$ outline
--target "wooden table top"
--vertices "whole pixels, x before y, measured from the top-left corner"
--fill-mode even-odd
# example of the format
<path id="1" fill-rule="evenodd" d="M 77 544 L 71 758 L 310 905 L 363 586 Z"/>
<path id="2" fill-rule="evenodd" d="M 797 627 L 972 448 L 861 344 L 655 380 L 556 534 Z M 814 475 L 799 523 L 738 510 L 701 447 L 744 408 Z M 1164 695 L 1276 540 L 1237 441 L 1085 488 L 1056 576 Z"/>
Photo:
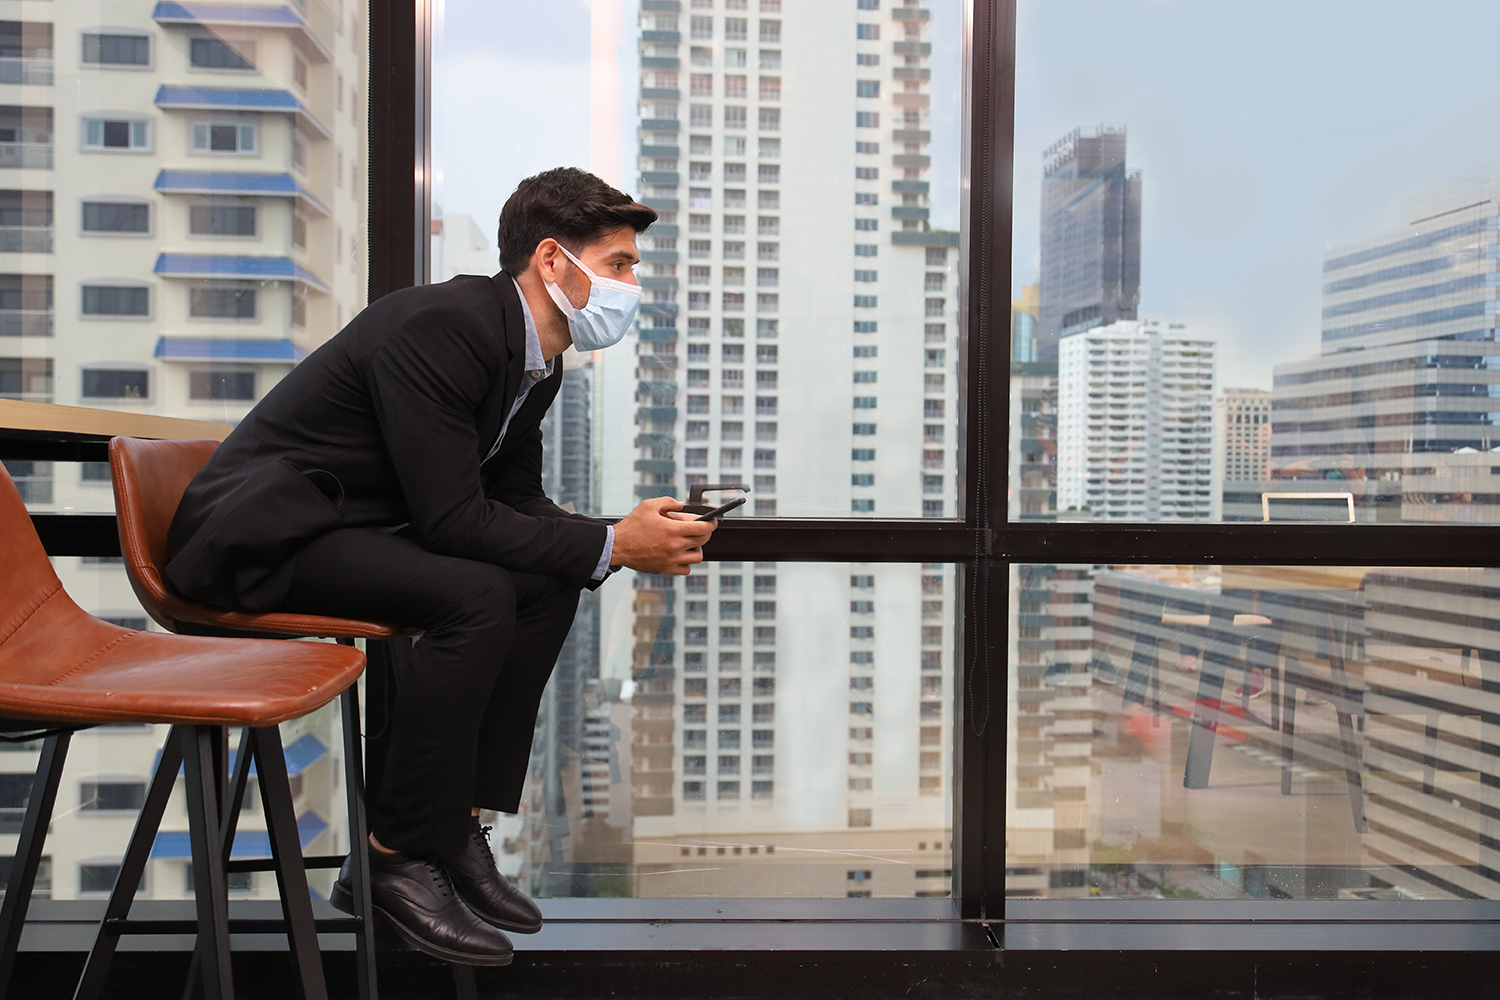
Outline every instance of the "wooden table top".
<path id="1" fill-rule="evenodd" d="M 106 461 L 108 440 L 117 435 L 163 440 L 223 440 L 234 427 L 230 423 L 193 420 L 103 409 L 0 399 L 0 458 L 39 461 Z"/>
<path id="2" fill-rule="evenodd" d="M 166 440 L 212 439 L 222 441 L 233 428 L 229 423 L 192 420 L 102 409 L 0 399 L 0 436 L 8 436 L 15 432 L 62 434 L 93 438 L 124 436 Z"/>

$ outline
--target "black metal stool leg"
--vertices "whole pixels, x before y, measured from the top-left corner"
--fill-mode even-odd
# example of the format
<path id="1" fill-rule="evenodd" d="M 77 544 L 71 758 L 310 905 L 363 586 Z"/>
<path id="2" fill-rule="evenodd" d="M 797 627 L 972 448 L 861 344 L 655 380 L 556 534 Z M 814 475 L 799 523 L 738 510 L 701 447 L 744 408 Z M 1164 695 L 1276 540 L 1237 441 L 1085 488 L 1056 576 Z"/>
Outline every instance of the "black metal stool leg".
<path id="1" fill-rule="evenodd" d="M 288 939 L 305 1000 L 328 1000 L 296 819 L 279 730 L 275 725 L 251 730 L 251 738 L 283 914 L 287 922 Z"/>
<path id="2" fill-rule="evenodd" d="M 457 1000 L 479 1000 L 474 968 L 468 965 L 455 964 L 451 965 L 455 986 Z"/>
<path id="3" fill-rule="evenodd" d="M 183 762 L 183 743 L 191 730 L 174 725 L 163 745 L 156 771 L 141 810 L 101 923 L 75 992 L 75 1000 L 95 1000 L 102 995 L 105 979 L 119 940 L 118 922 L 127 917 L 142 876 L 164 812 Z"/>
<path id="4" fill-rule="evenodd" d="M 342 722 L 344 745 L 346 797 L 351 842 L 352 892 L 356 917 L 360 923 L 355 933 L 358 994 L 360 1000 L 378 1000 L 373 913 L 369 891 L 368 833 L 366 815 L 362 760 L 359 696 L 356 685 L 352 685 L 341 697 Z"/>
<path id="5" fill-rule="evenodd" d="M 1302 686 L 1298 678 L 1301 668 L 1300 661 L 1295 657 L 1288 656 L 1284 662 L 1282 715 L 1281 794 L 1289 797 L 1292 793 L 1296 716 L 1298 693 Z"/>
<path id="6" fill-rule="evenodd" d="M 219 834 L 222 845 L 221 857 L 226 867 L 231 857 L 233 844 L 237 829 L 237 823 L 247 786 L 249 768 L 253 759 L 251 751 L 250 728 L 243 729 L 233 774 L 224 796 L 220 813 Z M 199 995 L 201 956 L 198 949 L 202 946 L 202 942 L 197 942 L 191 959 L 183 995 L 184 1000 L 195 1000 Z"/>
<path id="7" fill-rule="evenodd" d="M 219 832 L 213 740 L 219 736 L 219 726 L 193 726 L 182 731 L 195 898 L 199 931 L 198 953 L 202 961 L 202 979 L 206 1000 L 234 1000 L 228 927 L 227 888 Z M 121 880 L 127 876 L 122 869 Z"/>
<path id="8" fill-rule="evenodd" d="M 1359 697 L 1352 689 L 1347 678 L 1345 657 L 1350 645 L 1346 631 L 1342 627 L 1336 628 L 1331 614 L 1326 616 L 1330 649 L 1329 654 L 1330 670 L 1337 689 L 1335 707 L 1353 824 L 1357 832 L 1363 834 L 1368 832 L 1362 783 L 1362 755 L 1354 732 L 1353 717 Z"/>
<path id="9" fill-rule="evenodd" d="M 71 734 L 63 733 L 47 737 L 43 745 L 10 873 L 3 904 L 0 908 L 0 997 L 6 996 L 14 970 L 21 936 L 59 786 Z"/>

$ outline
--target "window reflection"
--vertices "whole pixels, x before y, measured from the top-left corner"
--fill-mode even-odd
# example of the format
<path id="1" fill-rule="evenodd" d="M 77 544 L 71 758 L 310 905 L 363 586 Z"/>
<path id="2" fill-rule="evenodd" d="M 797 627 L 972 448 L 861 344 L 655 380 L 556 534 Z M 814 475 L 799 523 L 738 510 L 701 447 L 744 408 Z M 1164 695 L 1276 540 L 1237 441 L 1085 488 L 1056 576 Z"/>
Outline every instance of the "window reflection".
<path id="1" fill-rule="evenodd" d="M 1342 567 L 1073 566 L 1027 565 L 1014 569 L 1015 627 L 1011 653 L 1012 729 L 1008 897 L 1150 897 L 1176 899 L 1493 899 L 1500 893 L 1485 855 L 1494 765 L 1485 697 L 1496 681 L 1494 571 Z"/>

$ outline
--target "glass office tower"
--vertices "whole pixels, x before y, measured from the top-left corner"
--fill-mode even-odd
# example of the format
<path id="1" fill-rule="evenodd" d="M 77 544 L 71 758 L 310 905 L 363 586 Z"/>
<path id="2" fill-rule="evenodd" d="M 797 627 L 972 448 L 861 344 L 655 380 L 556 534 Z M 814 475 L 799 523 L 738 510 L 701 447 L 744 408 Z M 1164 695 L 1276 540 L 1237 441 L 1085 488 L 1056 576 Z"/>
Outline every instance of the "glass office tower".
<path id="1" fill-rule="evenodd" d="M 1077 128 L 1045 150 L 1041 208 L 1041 262 L 1039 317 L 1036 339 L 1037 361 L 1056 362 L 1060 337 L 1097 326 L 1137 318 L 1141 272 L 1141 173 L 1128 171 L 1126 160 L 1127 133 L 1123 125 L 1100 125 L 1093 136 L 1085 137 Z"/>

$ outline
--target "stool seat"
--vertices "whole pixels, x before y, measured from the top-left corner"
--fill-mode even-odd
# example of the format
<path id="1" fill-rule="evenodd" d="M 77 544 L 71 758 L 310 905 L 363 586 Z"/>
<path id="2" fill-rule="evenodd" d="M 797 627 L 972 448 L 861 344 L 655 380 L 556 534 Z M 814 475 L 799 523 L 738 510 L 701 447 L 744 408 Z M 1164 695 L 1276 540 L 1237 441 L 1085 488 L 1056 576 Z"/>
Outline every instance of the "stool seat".
<path id="1" fill-rule="evenodd" d="M 14 630 L 0 648 L 0 716 L 54 722 L 103 723 L 161 723 L 264 727 L 304 716 L 334 699 L 358 678 L 364 666 L 364 655 L 343 645 L 169 635 L 121 628 L 88 616 L 59 589 Z"/>
<path id="2" fill-rule="evenodd" d="M 188 484 L 219 446 L 217 441 L 162 441 L 115 437 L 109 445 L 117 506 L 121 548 L 132 587 L 145 610 L 163 627 L 174 632 L 216 631 L 244 635 L 381 639 L 421 633 L 384 623 L 282 612 L 255 614 L 221 609 L 190 600 L 168 588 L 161 572 L 169 560 L 167 543 L 170 526 Z"/>

